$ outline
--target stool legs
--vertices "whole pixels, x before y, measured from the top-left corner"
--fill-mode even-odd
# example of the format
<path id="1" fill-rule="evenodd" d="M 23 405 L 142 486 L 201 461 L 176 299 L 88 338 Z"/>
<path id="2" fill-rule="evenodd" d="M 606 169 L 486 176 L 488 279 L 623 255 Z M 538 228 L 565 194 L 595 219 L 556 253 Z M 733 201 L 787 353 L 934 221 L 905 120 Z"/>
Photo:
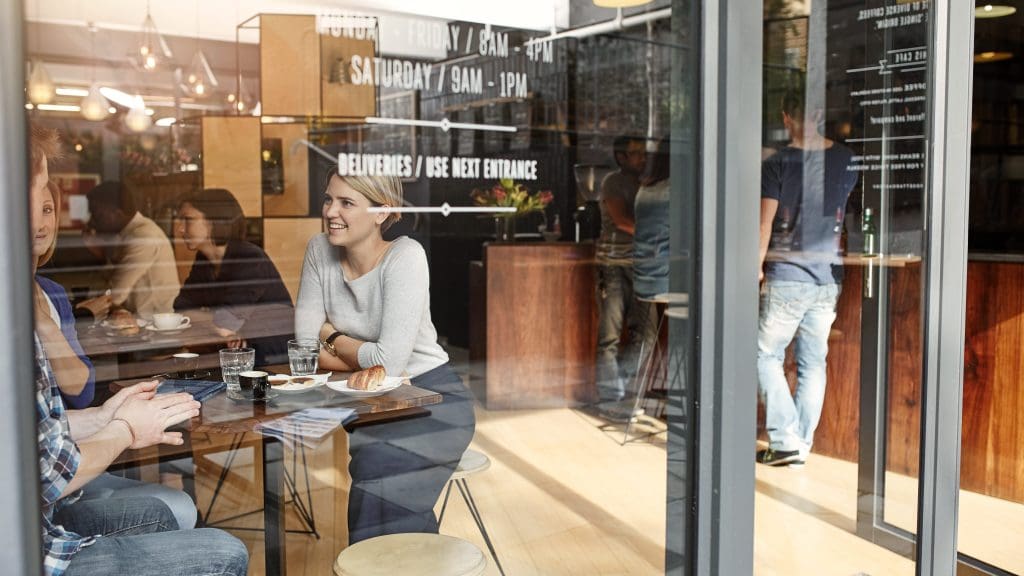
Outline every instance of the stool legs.
<path id="1" fill-rule="evenodd" d="M 496 552 L 485 526 L 482 517 L 469 488 L 468 484 L 465 478 L 460 478 L 448 482 L 444 499 L 438 520 L 439 527 L 443 519 L 453 484 L 457 487 L 471 514 L 499 571 L 502 576 L 506 575 L 501 564 L 497 557 Z"/>

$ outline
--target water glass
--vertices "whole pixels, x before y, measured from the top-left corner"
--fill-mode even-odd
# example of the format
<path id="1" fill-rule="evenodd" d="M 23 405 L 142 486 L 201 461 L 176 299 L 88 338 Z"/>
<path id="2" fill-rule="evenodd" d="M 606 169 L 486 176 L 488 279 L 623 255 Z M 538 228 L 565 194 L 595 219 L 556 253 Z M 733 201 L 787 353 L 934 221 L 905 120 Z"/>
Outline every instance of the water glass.
<path id="1" fill-rule="evenodd" d="M 318 368 L 318 359 L 320 347 L 320 342 L 316 339 L 297 339 L 288 341 L 288 355 L 291 374 L 295 376 L 303 376 L 315 374 Z"/>
<path id="2" fill-rule="evenodd" d="M 238 392 L 240 388 L 238 374 L 241 372 L 245 372 L 253 370 L 255 363 L 255 351 L 251 348 L 228 348 L 220 350 L 220 362 L 223 381 L 227 384 L 228 390 Z"/>

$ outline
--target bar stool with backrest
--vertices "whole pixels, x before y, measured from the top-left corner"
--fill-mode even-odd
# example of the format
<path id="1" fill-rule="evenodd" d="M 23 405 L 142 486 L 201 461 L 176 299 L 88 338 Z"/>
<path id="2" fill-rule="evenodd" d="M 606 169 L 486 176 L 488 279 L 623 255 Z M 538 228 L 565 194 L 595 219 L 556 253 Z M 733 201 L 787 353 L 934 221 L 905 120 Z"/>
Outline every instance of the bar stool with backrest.
<path id="1" fill-rule="evenodd" d="M 453 484 L 457 487 L 472 516 L 501 575 L 505 575 L 503 569 L 482 519 L 482 516 L 471 493 L 466 478 L 489 469 L 490 461 L 487 455 L 468 448 L 464 453 L 457 467 L 448 483 L 438 520 L 439 528 L 443 520 Z"/>
<path id="2" fill-rule="evenodd" d="M 481 550 L 471 543 L 454 537 L 428 533 L 408 533 L 381 536 L 362 541 L 348 547 L 339 554 L 333 566 L 334 576 L 478 576 L 484 573 L 487 565 L 486 557 Z"/>

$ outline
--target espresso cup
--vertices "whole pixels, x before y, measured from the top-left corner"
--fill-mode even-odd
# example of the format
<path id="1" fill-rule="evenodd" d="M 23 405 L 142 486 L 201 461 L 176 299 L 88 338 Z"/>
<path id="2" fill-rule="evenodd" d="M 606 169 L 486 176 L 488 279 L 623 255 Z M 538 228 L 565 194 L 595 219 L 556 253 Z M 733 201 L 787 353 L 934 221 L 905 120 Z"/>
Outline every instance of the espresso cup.
<path id="1" fill-rule="evenodd" d="M 186 379 L 190 379 L 194 378 L 198 370 L 199 354 L 186 352 L 178 353 L 173 355 L 176 370 L 179 378 Z"/>
<path id="2" fill-rule="evenodd" d="M 238 373 L 238 377 L 241 392 L 245 395 L 250 396 L 255 400 L 264 399 L 268 388 L 268 373 L 263 371 L 253 370 Z"/>
<path id="3" fill-rule="evenodd" d="M 158 313 L 153 315 L 153 322 L 155 327 L 160 330 L 170 330 L 180 328 L 184 328 L 190 325 L 190 318 L 178 313 Z"/>

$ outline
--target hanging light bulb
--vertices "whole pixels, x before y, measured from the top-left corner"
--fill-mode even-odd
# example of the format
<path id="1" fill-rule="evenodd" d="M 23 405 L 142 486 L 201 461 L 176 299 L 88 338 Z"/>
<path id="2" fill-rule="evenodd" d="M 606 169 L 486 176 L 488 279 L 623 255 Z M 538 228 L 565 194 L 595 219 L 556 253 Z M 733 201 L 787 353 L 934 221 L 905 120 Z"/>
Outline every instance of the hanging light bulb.
<path id="1" fill-rule="evenodd" d="M 186 79 L 190 87 L 193 94 L 200 97 L 204 96 L 212 89 L 218 88 L 219 84 L 217 79 L 213 72 L 203 51 L 199 48 L 194 56 Z"/>
<path id="2" fill-rule="evenodd" d="M 143 132 L 150 128 L 152 124 L 152 118 L 146 112 L 146 107 L 141 95 L 135 95 L 133 103 L 125 117 L 125 124 L 129 130 L 136 132 Z"/>
<path id="3" fill-rule="evenodd" d="M 82 116 L 88 120 L 93 121 L 101 121 L 107 118 L 110 114 L 109 110 L 110 104 L 102 94 L 98 83 L 93 83 L 90 88 L 88 93 L 82 100 L 80 104 Z"/>
<path id="4" fill-rule="evenodd" d="M 56 93 L 56 88 L 48 72 L 40 60 L 33 60 L 31 64 L 31 70 L 28 82 L 28 95 L 29 101 L 35 104 L 48 103 L 54 100 Z"/>
<path id="5" fill-rule="evenodd" d="M 98 84 L 95 80 L 95 34 L 97 29 L 94 24 L 90 22 L 87 27 L 91 36 L 92 52 L 91 85 L 89 91 L 80 103 L 81 113 L 84 118 L 91 121 L 102 121 L 108 117 L 110 113 L 110 104 L 101 92 Z"/>
<path id="6" fill-rule="evenodd" d="M 142 66 L 145 70 L 149 71 L 153 70 L 158 66 L 160 55 L 165 59 L 171 59 L 173 56 L 166 42 L 158 30 L 150 12 L 149 3 L 147 2 L 146 16 L 142 25 L 142 38 L 139 50 Z"/>

